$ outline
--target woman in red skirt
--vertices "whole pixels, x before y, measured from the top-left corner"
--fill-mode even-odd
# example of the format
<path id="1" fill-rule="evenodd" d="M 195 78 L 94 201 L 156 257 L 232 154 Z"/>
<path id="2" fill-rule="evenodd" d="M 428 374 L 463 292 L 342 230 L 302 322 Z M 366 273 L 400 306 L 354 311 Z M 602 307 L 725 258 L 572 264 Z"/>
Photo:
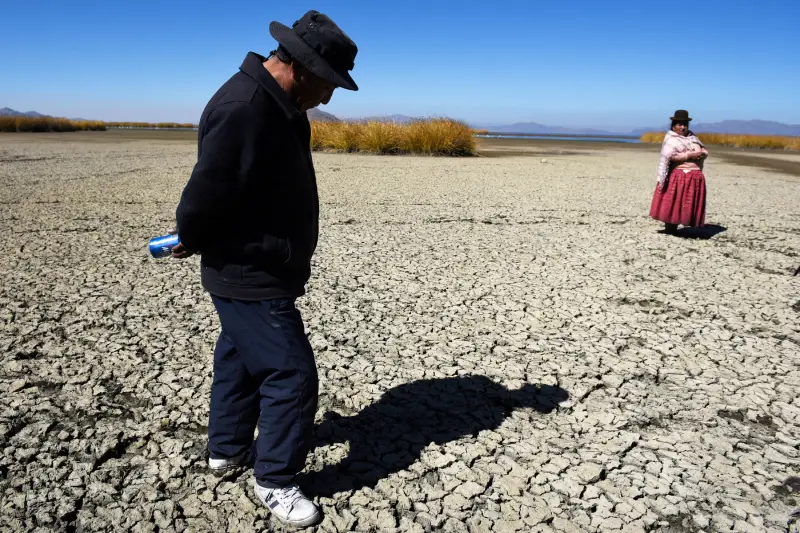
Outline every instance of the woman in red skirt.
<path id="1" fill-rule="evenodd" d="M 658 181 L 651 204 L 650 217 L 665 223 L 665 233 L 676 234 L 678 225 L 692 227 L 703 227 L 705 219 L 706 193 L 705 177 L 702 171 L 704 162 L 708 155 L 707 149 L 689 128 L 690 117 L 687 110 L 677 110 L 671 118 L 671 129 L 666 134 L 663 142 L 658 171 Z"/>

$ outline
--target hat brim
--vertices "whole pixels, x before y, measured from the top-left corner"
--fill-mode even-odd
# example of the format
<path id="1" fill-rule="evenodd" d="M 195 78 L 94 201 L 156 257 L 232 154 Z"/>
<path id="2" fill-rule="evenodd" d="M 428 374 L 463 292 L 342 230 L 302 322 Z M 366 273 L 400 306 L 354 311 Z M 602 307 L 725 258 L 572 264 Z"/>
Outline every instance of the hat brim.
<path id="1" fill-rule="evenodd" d="M 692 118 L 682 118 L 670 117 L 670 120 L 677 121 L 684 121 L 688 122 L 692 121 Z"/>
<path id="2" fill-rule="evenodd" d="M 358 91 L 358 86 L 347 71 L 337 71 L 319 54 L 301 38 L 294 33 L 289 27 L 274 20 L 269 27 L 270 34 L 299 62 L 312 73 L 342 88 L 353 91 Z"/>

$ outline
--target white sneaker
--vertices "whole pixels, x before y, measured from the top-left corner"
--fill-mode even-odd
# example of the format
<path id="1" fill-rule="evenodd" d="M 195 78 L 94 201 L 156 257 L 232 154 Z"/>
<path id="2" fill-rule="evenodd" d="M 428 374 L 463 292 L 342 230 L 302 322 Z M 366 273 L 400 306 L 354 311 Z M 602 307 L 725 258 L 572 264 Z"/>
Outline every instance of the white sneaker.
<path id="1" fill-rule="evenodd" d="M 208 466 L 211 471 L 216 474 L 221 474 L 239 467 L 244 466 L 253 458 L 252 451 L 251 449 L 239 455 L 231 458 L 216 459 L 209 457 L 208 462 Z"/>
<path id="2" fill-rule="evenodd" d="M 298 486 L 294 484 L 285 487 L 271 488 L 262 487 L 256 481 L 255 486 L 255 492 L 260 501 L 282 522 L 297 527 L 305 527 L 313 525 L 320 517 L 320 512 L 313 502 L 306 496 L 302 492 Z"/>

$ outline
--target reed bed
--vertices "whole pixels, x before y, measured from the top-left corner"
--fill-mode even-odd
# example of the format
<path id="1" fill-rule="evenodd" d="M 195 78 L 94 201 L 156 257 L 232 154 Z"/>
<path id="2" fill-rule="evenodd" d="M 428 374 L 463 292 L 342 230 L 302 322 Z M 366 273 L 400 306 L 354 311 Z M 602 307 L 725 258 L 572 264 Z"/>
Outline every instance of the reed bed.
<path id="1" fill-rule="evenodd" d="M 471 128 L 462 122 L 448 119 L 417 120 L 406 124 L 380 121 L 354 122 L 311 122 L 312 131 L 311 140 L 312 149 L 319 151 L 358 152 L 381 154 L 416 154 L 462 156 L 470 156 L 476 153 L 477 144 Z"/>
<path id="2" fill-rule="evenodd" d="M 66 118 L 50 117 L 0 116 L 0 132 L 62 132 L 85 131 L 103 131 L 109 128 L 157 128 L 162 129 L 189 128 L 196 128 L 195 124 L 187 123 L 163 122 L 159 123 L 137 122 L 115 122 L 71 120 Z"/>
<path id="3" fill-rule="evenodd" d="M 800 150 L 800 137 L 755 135 L 731 134 L 709 133 L 698 133 L 697 136 L 704 144 L 746 148 L 750 148 L 788 150 Z M 647 132 L 641 136 L 640 141 L 644 143 L 662 143 L 665 135 L 663 132 Z"/>
<path id="4" fill-rule="evenodd" d="M 101 121 L 77 121 L 64 118 L 48 117 L 1 116 L 0 119 L 0 132 L 61 132 L 84 131 L 101 131 L 106 129 L 106 125 Z"/>

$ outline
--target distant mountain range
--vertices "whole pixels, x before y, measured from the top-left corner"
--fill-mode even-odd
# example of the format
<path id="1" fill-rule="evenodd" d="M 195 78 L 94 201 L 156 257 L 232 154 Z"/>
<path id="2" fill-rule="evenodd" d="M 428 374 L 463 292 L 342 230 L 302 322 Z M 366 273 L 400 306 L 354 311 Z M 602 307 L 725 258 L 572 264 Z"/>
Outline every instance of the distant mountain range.
<path id="1" fill-rule="evenodd" d="M 313 120 L 321 122 L 339 122 L 340 120 L 332 114 L 322 111 L 316 108 L 307 111 L 308 120 Z"/>
<path id="2" fill-rule="evenodd" d="M 698 123 L 689 127 L 694 131 L 699 132 L 730 133 L 761 135 L 800 136 L 800 125 L 797 124 L 793 125 L 771 121 L 755 120 L 743 121 L 745 120 L 727 120 L 714 123 Z"/>
<path id="3" fill-rule="evenodd" d="M 34 111 L 22 112 L 6 107 L 2 107 L 4 108 L 0 108 L 0 116 L 21 116 L 33 118 L 42 117 L 47 116 Z"/>
<path id="4" fill-rule="evenodd" d="M 637 128 L 624 133 L 592 128 L 575 128 L 546 125 L 534 122 L 519 122 L 508 125 L 495 126 L 471 125 L 477 129 L 486 129 L 494 133 L 542 134 L 561 135 L 584 135 L 639 136 L 643 133 L 653 131 L 664 131 L 670 127 L 668 123 L 658 126 L 643 128 Z M 718 133 L 762 135 L 800 136 L 800 124 L 786 124 L 774 121 L 754 120 L 726 120 L 721 122 L 692 124 L 691 128 L 695 133 L 711 132 Z M 353 118 L 348 120 L 373 120 L 390 121 L 403 124 L 425 117 L 415 117 L 399 114 Z M 342 120 L 330 113 L 314 108 L 307 112 L 309 120 L 325 122 L 338 122 Z M 4 106 L 0 111 L 0 116 L 44 117 L 49 116 L 33 111 L 21 112 Z M 75 117 L 73 120 L 84 120 Z"/>
<path id="5" fill-rule="evenodd" d="M 772 121 L 754 120 L 727 120 L 719 122 L 691 124 L 691 130 L 697 133 L 717 133 L 763 135 L 800 136 L 800 125 L 786 124 Z M 628 132 L 614 132 L 606 130 L 587 128 L 570 128 L 545 125 L 533 122 L 525 122 L 502 126 L 486 127 L 480 128 L 499 133 L 544 134 L 579 135 L 614 135 L 639 136 L 645 132 L 656 131 L 666 131 L 669 127 L 669 123 L 657 126 L 642 128 L 637 128 Z"/>
<path id="6" fill-rule="evenodd" d="M 614 131 L 592 128 L 575 128 L 546 125 L 534 122 L 521 122 L 513 124 L 498 126 L 487 126 L 472 124 L 475 129 L 484 129 L 494 133 L 548 134 L 559 135 L 638 136 L 646 132 L 657 131 L 666 131 L 669 127 L 669 123 L 660 126 L 637 128 L 627 132 Z M 714 123 L 698 123 L 691 126 L 692 130 L 698 133 L 706 132 L 760 135 L 800 136 L 800 125 L 792 125 L 772 121 L 754 120 L 728 120 Z M 398 114 L 382 116 L 364 117 L 356 120 L 383 120 L 401 123 L 406 123 L 425 117 L 414 117 Z"/>
<path id="7" fill-rule="evenodd" d="M 359 117 L 352 120 L 365 121 L 381 121 L 392 122 L 400 124 L 406 124 L 418 119 L 418 117 L 413 117 L 400 114 L 393 114 L 391 115 L 373 116 Z"/>
<path id="8" fill-rule="evenodd" d="M 498 133 L 542 134 L 582 135 L 624 135 L 618 132 L 589 128 L 572 128 L 546 125 L 533 122 L 521 122 L 503 126 L 485 127 L 476 126 L 480 129 L 487 129 L 491 132 Z"/>
<path id="9" fill-rule="evenodd" d="M 23 112 L 6 107 L 0 108 L 0 116 L 20 116 L 34 118 L 50 116 L 33 111 Z M 333 115 L 317 109 L 313 109 L 308 112 L 309 119 L 325 122 L 335 122 L 340 120 Z M 80 118 L 71 118 L 71 120 L 81 121 L 86 119 Z"/>

